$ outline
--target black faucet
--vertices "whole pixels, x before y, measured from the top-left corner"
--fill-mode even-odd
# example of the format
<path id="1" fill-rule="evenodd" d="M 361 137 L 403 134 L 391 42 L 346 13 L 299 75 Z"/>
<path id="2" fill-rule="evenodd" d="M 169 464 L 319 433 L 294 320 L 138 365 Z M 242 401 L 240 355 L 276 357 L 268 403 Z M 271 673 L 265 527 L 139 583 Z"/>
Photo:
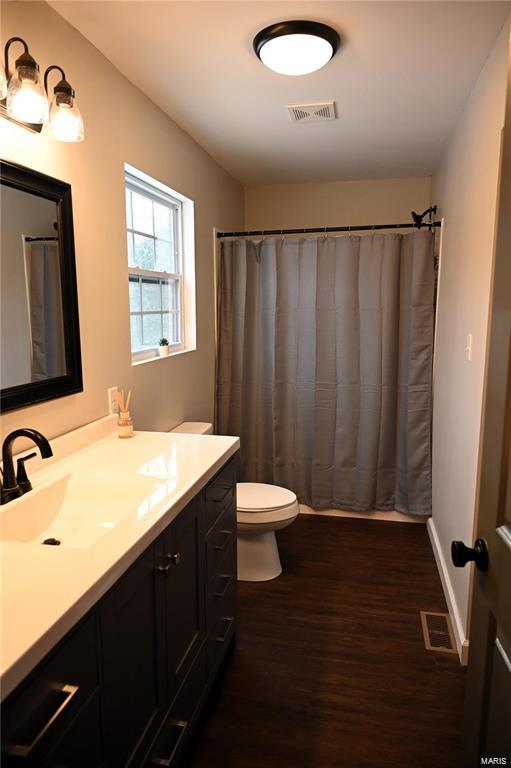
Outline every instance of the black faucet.
<path id="1" fill-rule="evenodd" d="M 18 460 L 18 478 L 15 474 L 13 456 L 13 445 L 15 440 L 19 437 L 26 437 L 33 441 L 38 447 L 42 458 L 50 458 L 53 454 L 51 447 L 46 437 L 36 430 L 29 428 L 21 428 L 12 432 L 5 438 L 2 449 L 3 475 L 3 483 L 1 489 L 1 496 L 0 503 L 4 504 L 22 495 L 26 490 L 30 490 L 31 486 L 26 475 L 23 458 Z M 20 487 L 20 479 L 22 482 L 22 487 Z"/>

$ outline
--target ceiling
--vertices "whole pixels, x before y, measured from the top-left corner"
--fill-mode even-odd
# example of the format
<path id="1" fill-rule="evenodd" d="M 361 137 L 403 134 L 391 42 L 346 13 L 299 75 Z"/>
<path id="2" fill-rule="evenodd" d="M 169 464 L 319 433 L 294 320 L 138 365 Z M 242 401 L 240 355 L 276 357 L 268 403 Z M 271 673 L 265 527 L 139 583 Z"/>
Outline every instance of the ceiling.
<path id="1" fill-rule="evenodd" d="M 144 1 L 108 0 L 94 1 L 56 0 L 50 4 L 100 50 L 120 71 L 188 132 L 240 182 L 249 185 L 430 175 L 438 164 L 442 149 L 511 7 L 511 2 L 288 2 Z M 251 46 L 254 35 L 265 25 L 290 18 L 313 19 L 331 24 L 341 35 L 341 49 L 325 68 L 304 77 L 287 77 L 270 72 L 255 56 Z M 337 121 L 299 125 L 291 123 L 285 105 L 333 100 L 337 103 Z"/>

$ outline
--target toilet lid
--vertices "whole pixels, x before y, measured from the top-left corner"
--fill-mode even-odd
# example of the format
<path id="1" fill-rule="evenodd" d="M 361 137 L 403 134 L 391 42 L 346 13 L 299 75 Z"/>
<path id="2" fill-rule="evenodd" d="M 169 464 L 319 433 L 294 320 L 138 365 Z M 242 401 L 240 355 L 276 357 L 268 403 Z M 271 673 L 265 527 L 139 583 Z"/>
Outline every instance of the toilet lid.
<path id="1" fill-rule="evenodd" d="M 255 512 L 268 511 L 280 509 L 293 504 L 296 502 L 296 495 L 291 491 L 281 487 L 268 484 L 258 483 L 237 483 L 237 509 L 241 512 Z"/>

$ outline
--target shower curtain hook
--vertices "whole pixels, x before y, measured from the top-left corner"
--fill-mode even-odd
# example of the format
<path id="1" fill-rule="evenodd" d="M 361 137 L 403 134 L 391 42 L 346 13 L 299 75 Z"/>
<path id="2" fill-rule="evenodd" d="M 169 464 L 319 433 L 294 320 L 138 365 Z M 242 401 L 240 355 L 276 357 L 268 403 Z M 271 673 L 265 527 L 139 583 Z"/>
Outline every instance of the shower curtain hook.
<path id="1" fill-rule="evenodd" d="M 284 242 L 284 233 L 282 228 L 281 231 L 281 241 Z"/>
<path id="2" fill-rule="evenodd" d="M 326 239 L 327 237 L 327 228 L 328 227 L 324 226 L 323 238 Z"/>

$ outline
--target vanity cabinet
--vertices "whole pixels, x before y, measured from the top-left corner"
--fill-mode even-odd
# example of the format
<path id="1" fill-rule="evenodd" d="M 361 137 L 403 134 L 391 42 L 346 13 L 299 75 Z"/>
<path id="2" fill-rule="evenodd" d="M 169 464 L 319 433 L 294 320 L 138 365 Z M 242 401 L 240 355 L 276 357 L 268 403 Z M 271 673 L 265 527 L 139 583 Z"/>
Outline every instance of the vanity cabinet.
<path id="1" fill-rule="evenodd" d="M 2 708 L 2 767 L 9 768 L 16 766 L 28 766 L 35 768 L 88 768 L 92 766 L 102 766 L 104 761 L 100 701 L 100 674 L 97 615 L 93 613 L 80 622 L 39 666 L 34 674 L 22 683 L 9 698 Z"/>
<path id="2" fill-rule="evenodd" d="M 2 765 L 47 768 L 144 768 L 178 765 L 208 693 L 233 642 L 235 630 L 236 538 L 235 458 L 229 462 L 154 541 L 97 604 L 2 704 Z"/>

